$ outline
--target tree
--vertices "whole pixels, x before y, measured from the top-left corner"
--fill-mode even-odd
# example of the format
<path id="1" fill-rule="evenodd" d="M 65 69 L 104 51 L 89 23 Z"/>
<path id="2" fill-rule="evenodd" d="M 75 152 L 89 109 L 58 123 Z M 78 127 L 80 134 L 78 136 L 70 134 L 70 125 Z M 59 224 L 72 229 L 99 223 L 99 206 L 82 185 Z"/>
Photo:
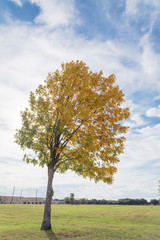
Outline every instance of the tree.
<path id="1" fill-rule="evenodd" d="M 74 193 L 71 193 L 70 196 L 70 203 L 73 204 L 74 204 Z"/>
<path id="2" fill-rule="evenodd" d="M 159 203 L 160 202 L 156 199 L 151 199 L 150 202 L 150 204 L 154 205 L 158 205 Z"/>
<path id="3" fill-rule="evenodd" d="M 29 101 L 29 108 L 27 108 L 21 113 L 22 123 L 22 127 L 16 130 L 15 141 L 23 150 L 30 149 L 30 153 L 24 155 L 24 161 L 42 166 L 47 165 L 48 171 L 48 182 L 43 220 L 41 228 L 43 230 L 51 229 L 51 222 L 50 218 L 51 210 L 51 202 L 53 194 L 52 183 L 55 172 L 64 173 L 69 169 L 84 177 L 88 177 L 96 182 L 100 180 L 110 184 L 113 180 L 113 176 L 117 169 L 115 165 L 119 160 L 118 155 L 123 152 L 125 139 L 123 134 L 127 132 L 128 127 L 123 125 L 123 121 L 129 117 L 129 109 L 120 107 L 124 100 L 124 95 L 117 85 L 115 85 L 115 74 L 108 77 L 104 77 L 102 72 L 98 73 L 94 73 L 81 61 L 73 61 L 62 65 L 61 71 L 57 70 L 53 73 L 49 73 L 44 85 L 39 85 L 35 92 L 31 91 Z"/>
<path id="4" fill-rule="evenodd" d="M 70 204 L 70 198 L 68 197 L 67 196 L 64 200 L 66 204 Z"/>
<path id="5" fill-rule="evenodd" d="M 88 199 L 84 198 L 83 198 L 81 199 L 80 200 L 80 204 L 87 204 L 88 203 Z"/>

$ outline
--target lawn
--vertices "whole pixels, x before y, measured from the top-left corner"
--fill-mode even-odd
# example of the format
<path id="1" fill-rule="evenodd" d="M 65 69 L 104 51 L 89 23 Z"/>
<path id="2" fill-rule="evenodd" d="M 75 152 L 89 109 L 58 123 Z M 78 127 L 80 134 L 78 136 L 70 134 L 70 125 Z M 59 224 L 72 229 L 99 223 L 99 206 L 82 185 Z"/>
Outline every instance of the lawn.
<path id="1" fill-rule="evenodd" d="M 52 231 L 41 231 L 40 229 L 43 213 L 44 205 L 4 205 L 0 204 L 0 239 L 3 240 L 55 240 L 63 239 L 72 240 L 125 240 L 156 240 L 160 239 L 160 206 L 137 206 L 95 205 L 52 205 Z"/>

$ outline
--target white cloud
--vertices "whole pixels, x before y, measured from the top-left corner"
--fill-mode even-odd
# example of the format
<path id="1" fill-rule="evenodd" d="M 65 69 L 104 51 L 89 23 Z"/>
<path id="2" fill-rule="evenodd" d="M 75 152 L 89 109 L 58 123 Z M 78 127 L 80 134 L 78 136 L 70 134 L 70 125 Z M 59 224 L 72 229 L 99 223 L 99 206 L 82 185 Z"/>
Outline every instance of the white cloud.
<path id="1" fill-rule="evenodd" d="M 156 96 L 152 99 L 155 101 L 160 100 L 160 95 Z"/>
<path id="2" fill-rule="evenodd" d="M 132 114 L 130 118 L 130 121 L 131 119 L 132 123 L 130 123 L 130 127 L 137 127 L 144 126 L 146 123 L 143 118 L 142 118 L 140 113 L 134 113 L 136 114 Z"/>
<path id="3" fill-rule="evenodd" d="M 0 174 L 1 184 L 4 183 L 7 188 L 12 187 L 13 185 L 17 187 L 17 188 L 40 187 L 46 187 L 46 180 L 47 178 L 46 169 L 47 168 L 43 169 L 37 166 L 34 167 L 33 165 L 29 164 L 23 162 L 22 159 L 10 159 L 8 162 L 6 158 L 2 158 L 1 159 L 1 165 Z M 8 163 L 10 167 L 8 169 L 7 167 Z M 24 170 L 25 168 L 25 172 Z M 22 180 L 23 178 L 23 182 Z"/>
<path id="4" fill-rule="evenodd" d="M 127 135 L 127 139 L 126 146 L 125 154 L 121 156 L 121 161 L 119 165 L 119 168 L 126 169 L 137 168 L 143 167 L 147 168 L 147 166 L 152 165 L 152 162 L 157 159 L 160 159 L 159 145 L 160 139 L 160 134 L 159 136 L 160 128 L 160 124 L 158 124 L 154 126 L 149 126 L 138 129 L 134 132 L 130 131 Z"/>
<path id="5" fill-rule="evenodd" d="M 12 87 L 16 87 L 24 91 L 28 91 L 36 87 L 39 83 L 45 79 L 49 71 L 53 71 L 60 66 L 61 62 L 80 59 L 85 61 L 94 70 L 98 71 L 103 70 L 106 75 L 113 73 L 117 75 L 118 83 L 120 83 L 122 88 L 132 91 L 138 87 L 134 83 L 136 77 L 138 77 L 138 73 L 133 69 L 129 69 L 122 65 L 121 60 L 122 57 L 131 58 L 132 54 L 132 49 L 125 45 L 125 46 L 108 41 L 102 43 L 96 40 L 86 41 L 84 38 L 76 37 L 72 29 L 60 29 L 54 32 L 50 32 L 44 27 L 31 27 L 27 25 L 16 24 L 12 23 L 9 27 L 0 26 L 1 33 L 0 42 L 2 49 L 0 58 L 1 64 L 1 70 L 0 74 L 1 80 L 4 84 L 10 84 Z M 135 49 L 134 59 L 136 62 L 139 54 Z M 132 82 L 134 87 L 131 88 Z"/>
<path id="6" fill-rule="evenodd" d="M 160 2 L 157 0 L 151 0 L 153 1 L 147 0 L 126 0 L 126 14 L 131 16 L 133 17 L 137 16 L 138 13 L 141 17 L 144 13 L 144 9 L 143 8 L 143 13 L 141 9 L 142 6 L 146 6 L 149 11 L 151 7 L 155 9 L 156 11 L 159 10 L 160 12 L 159 6 L 160 8 Z"/>
<path id="7" fill-rule="evenodd" d="M 72 0 L 67 1 L 63 0 L 60 1 L 56 0 L 48 0 L 47 2 L 43 0 L 29 0 L 33 3 L 36 3 L 41 9 L 41 11 L 39 15 L 38 15 L 35 20 L 37 22 L 35 23 L 46 24 L 46 26 L 51 28 L 59 26 L 67 26 L 74 23 L 75 25 L 75 14 L 74 1 Z"/>
<path id="8" fill-rule="evenodd" d="M 157 108 L 152 108 L 147 111 L 146 114 L 147 117 L 160 117 L 160 106 Z"/>
<path id="9" fill-rule="evenodd" d="M 138 12 L 137 5 L 139 2 L 139 0 L 126 0 L 126 14 L 131 15 L 132 16 L 137 14 Z"/>
<path id="10" fill-rule="evenodd" d="M 160 133 L 160 124 L 157 124 L 153 126 L 148 126 L 141 129 L 137 130 L 139 133 L 144 134 L 141 136 L 153 138 L 155 137 L 158 138 L 156 137 L 160 138 L 159 131 Z M 158 141 L 156 145 L 160 143 Z"/>
<path id="11" fill-rule="evenodd" d="M 135 104 L 130 98 L 128 99 L 127 99 L 125 103 L 124 102 L 123 107 L 128 107 L 130 110 L 131 115 L 129 119 L 130 120 L 128 120 L 123 124 L 130 127 L 130 131 L 132 131 L 132 127 L 133 128 L 143 127 L 146 126 L 147 122 L 144 120 L 143 115 L 145 115 L 146 112 L 148 108 L 146 104 L 146 106 L 142 106 L 139 104 Z"/>
<path id="12" fill-rule="evenodd" d="M 144 74 L 149 75 L 147 76 L 153 80 L 153 81 L 157 80 L 157 84 L 159 84 L 159 77 L 160 71 L 159 67 L 160 63 L 160 54 L 155 53 L 155 52 L 152 47 L 150 42 L 149 41 L 149 37 L 147 33 L 141 40 L 140 46 L 143 48 L 143 51 L 139 62 L 141 65 L 144 72 Z"/>
<path id="13" fill-rule="evenodd" d="M 20 6 L 21 8 L 22 4 L 21 0 L 9 0 L 15 3 L 19 6 Z"/>

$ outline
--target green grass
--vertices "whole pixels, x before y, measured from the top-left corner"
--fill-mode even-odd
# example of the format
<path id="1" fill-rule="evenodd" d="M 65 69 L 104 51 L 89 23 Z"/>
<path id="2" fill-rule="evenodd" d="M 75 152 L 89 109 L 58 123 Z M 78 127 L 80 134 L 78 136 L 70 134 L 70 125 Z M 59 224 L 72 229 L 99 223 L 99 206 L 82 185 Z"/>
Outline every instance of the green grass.
<path id="1" fill-rule="evenodd" d="M 52 231 L 41 231 L 40 228 L 43 215 L 44 205 L 4 205 L 0 204 L 0 240 L 57 240 L 61 239 L 74 240 L 127 240 L 156 240 L 160 239 L 160 206 L 112 206 L 108 205 L 104 206 L 92 205 L 52 205 Z"/>

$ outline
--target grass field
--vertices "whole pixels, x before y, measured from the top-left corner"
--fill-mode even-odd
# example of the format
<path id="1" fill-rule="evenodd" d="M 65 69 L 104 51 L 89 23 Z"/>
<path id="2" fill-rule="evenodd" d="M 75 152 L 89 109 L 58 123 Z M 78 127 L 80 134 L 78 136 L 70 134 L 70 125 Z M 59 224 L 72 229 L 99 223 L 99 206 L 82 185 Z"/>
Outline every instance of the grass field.
<path id="1" fill-rule="evenodd" d="M 115 206 L 107 205 L 103 206 L 93 205 L 52 205 L 52 231 L 41 231 L 40 229 L 43 213 L 44 205 L 4 205 L 0 204 L 0 239 L 3 240 L 57 240 L 61 239 L 74 240 L 116 240 L 160 240 L 160 206 Z"/>

